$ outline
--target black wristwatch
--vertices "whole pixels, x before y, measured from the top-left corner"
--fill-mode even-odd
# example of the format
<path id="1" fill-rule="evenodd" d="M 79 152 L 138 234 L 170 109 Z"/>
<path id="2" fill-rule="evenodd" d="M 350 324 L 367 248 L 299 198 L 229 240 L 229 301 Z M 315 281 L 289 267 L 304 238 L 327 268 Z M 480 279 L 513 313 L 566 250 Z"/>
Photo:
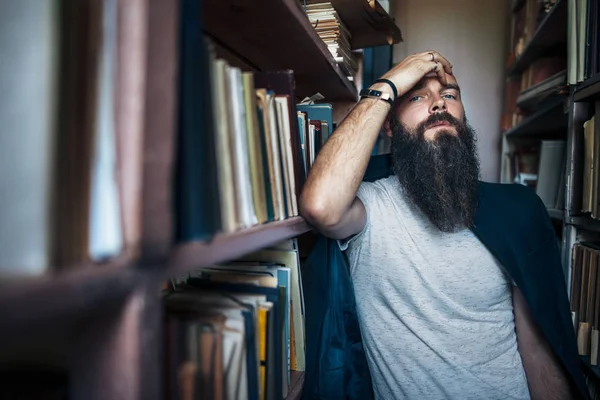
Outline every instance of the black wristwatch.
<path id="1" fill-rule="evenodd" d="M 393 106 L 394 102 L 395 101 L 390 98 L 390 94 L 378 90 L 365 88 L 361 90 L 359 94 L 361 99 L 364 98 L 375 98 L 383 100 L 387 102 L 391 105 Z"/>

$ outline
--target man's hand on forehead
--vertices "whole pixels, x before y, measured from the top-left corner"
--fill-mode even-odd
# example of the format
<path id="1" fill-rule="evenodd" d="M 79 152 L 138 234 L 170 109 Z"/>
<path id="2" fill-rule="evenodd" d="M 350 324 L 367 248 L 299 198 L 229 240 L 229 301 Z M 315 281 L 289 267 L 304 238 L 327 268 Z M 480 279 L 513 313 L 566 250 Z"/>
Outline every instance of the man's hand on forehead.
<path id="1" fill-rule="evenodd" d="M 402 61 L 389 71 L 382 77 L 395 85 L 398 97 L 400 97 L 407 93 L 425 77 L 437 77 L 442 85 L 447 85 L 450 81 L 455 84 L 454 79 L 449 79 L 452 74 L 452 64 L 444 57 L 436 51 L 426 51 L 409 56 Z M 384 90 L 393 95 L 395 91 L 385 83 L 377 83 L 371 86 L 379 90 Z"/>

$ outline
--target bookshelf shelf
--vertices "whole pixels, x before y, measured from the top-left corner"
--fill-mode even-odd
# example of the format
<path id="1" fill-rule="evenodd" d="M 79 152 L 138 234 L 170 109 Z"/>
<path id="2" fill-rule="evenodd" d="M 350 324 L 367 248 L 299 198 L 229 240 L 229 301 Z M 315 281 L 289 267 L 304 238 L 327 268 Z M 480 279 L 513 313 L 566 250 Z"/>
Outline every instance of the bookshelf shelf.
<path id="1" fill-rule="evenodd" d="M 391 17 L 376 0 L 330 0 L 333 6 L 344 23 L 352 35 L 350 42 L 352 49 L 359 49 L 369 47 L 394 44 L 402 41 L 402 35 L 399 28 Z M 321 0 L 308 0 L 307 4 L 323 2 Z"/>
<path id="2" fill-rule="evenodd" d="M 543 133 L 546 137 L 549 130 L 556 131 L 561 131 L 563 137 L 568 125 L 568 117 L 563 111 L 563 98 L 556 97 L 550 100 L 542 107 L 537 111 L 512 128 L 508 130 L 504 133 L 507 138 L 524 137 L 534 137 L 539 136 Z"/>
<path id="3" fill-rule="evenodd" d="M 521 92 L 517 100 L 517 106 L 521 108 L 529 108 L 555 95 L 568 94 L 568 88 L 566 85 L 566 70 L 552 76 L 537 84 Z"/>
<path id="4" fill-rule="evenodd" d="M 564 220 L 564 212 L 561 210 L 548 208 L 547 211 L 549 215 L 552 219 L 559 220 Z"/>
<path id="5" fill-rule="evenodd" d="M 83 268 L 56 277 L 34 278 L 30 281 L 16 282 L 6 285 L 0 293 L 0 336 L 6 337 L 12 334 L 19 334 L 29 327 L 47 324 L 59 325 L 68 321 L 77 319 L 99 309 L 106 309 L 125 300 L 139 282 L 139 272 L 121 265 L 112 265 L 108 265 Z"/>
<path id="6" fill-rule="evenodd" d="M 567 28 L 566 24 L 567 18 L 567 0 L 557 0 L 556 4 L 540 24 L 534 33 L 531 39 L 523 51 L 513 63 L 508 70 L 508 75 L 516 75 L 522 71 L 528 66 L 537 58 L 553 47 L 558 46 L 566 48 Z"/>
<path id="7" fill-rule="evenodd" d="M 304 372 L 291 371 L 291 376 L 289 390 L 288 395 L 285 400 L 298 400 L 301 398 L 304 381 Z"/>
<path id="8" fill-rule="evenodd" d="M 592 77 L 581 83 L 574 92 L 574 101 L 585 101 L 594 100 L 600 98 L 600 74 Z"/>
<path id="9" fill-rule="evenodd" d="M 201 267 L 231 260 L 251 252 L 299 235 L 312 229 L 302 217 L 293 217 L 282 221 L 278 221 L 252 227 L 228 234 L 219 234 L 209 241 L 196 241 L 188 243 L 183 243 L 177 246 L 169 263 L 169 274 L 180 274 Z"/>
<path id="10" fill-rule="evenodd" d="M 591 365 L 589 356 L 580 356 L 583 365 L 594 374 L 597 379 L 600 379 L 600 367 L 598 366 Z"/>
<path id="11" fill-rule="evenodd" d="M 600 221 L 594 219 L 589 216 L 585 215 L 575 216 L 570 218 L 569 223 L 574 226 L 588 231 L 596 232 L 600 232 Z"/>
<path id="12" fill-rule="evenodd" d="M 296 84 L 296 96 L 302 98 L 321 92 L 327 102 L 341 100 L 356 101 L 358 97 L 356 87 L 343 73 L 325 44 L 320 38 L 310 23 L 300 3 L 296 0 L 239 2 L 234 0 L 204 0 L 205 28 L 208 34 L 220 48 L 225 49 L 231 54 L 237 55 L 239 60 L 244 60 L 240 68 L 267 71 L 289 69 L 293 70 Z"/>

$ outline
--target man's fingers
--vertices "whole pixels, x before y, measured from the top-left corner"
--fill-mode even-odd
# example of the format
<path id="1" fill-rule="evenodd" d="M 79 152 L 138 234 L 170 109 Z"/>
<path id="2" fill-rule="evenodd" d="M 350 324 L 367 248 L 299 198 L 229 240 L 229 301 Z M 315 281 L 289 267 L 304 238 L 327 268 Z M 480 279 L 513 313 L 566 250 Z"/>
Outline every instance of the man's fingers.
<path id="1" fill-rule="evenodd" d="M 447 80 L 446 73 L 441 63 L 437 61 L 433 61 L 433 71 L 437 74 L 438 78 L 443 85 L 447 85 Z"/>
<path id="2" fill-rule="evenodd" d="M 452 65 L 447 59 L 437 52 L 433 51 L 429 51 L 420 54 L 420 58 L 425 59 L 423 60 L 441 63 L 441 66 L 447 74 L 452 74 Z"/>

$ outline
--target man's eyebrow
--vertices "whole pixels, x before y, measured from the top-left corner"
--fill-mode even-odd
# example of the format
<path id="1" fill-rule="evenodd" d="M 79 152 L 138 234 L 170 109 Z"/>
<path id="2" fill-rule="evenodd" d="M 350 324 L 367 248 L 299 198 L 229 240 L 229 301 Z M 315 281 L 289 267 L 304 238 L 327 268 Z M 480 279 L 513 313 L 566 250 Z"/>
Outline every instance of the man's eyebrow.
<path id="1" fill-rule="evenodd" d="M 442 87 L 439 92 L 446 90 L 452 89 L 458 91 L 459 93 L 461 92 L 460 88 L 457 84 L 451 83 L 442 86 Z M 416 85 L 405 94 L 407 95 L 416 91 L 422 90 L 426 87 L 425 83 L 421 82 Z"/>
<path id="2" fill-rule="evenodd" d="M 453 89 L 459 92 L 459 93 L 461 92 L 460 88 L 457 84 L 449 83 L 445 85 L 444 85 L 442 89 L 443 90 Z"/>

